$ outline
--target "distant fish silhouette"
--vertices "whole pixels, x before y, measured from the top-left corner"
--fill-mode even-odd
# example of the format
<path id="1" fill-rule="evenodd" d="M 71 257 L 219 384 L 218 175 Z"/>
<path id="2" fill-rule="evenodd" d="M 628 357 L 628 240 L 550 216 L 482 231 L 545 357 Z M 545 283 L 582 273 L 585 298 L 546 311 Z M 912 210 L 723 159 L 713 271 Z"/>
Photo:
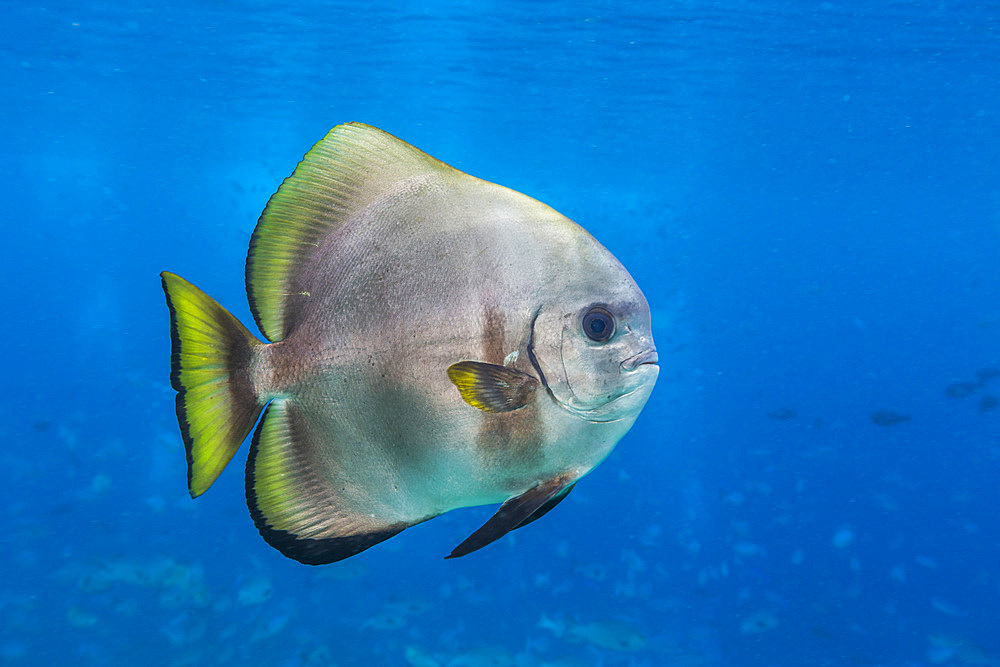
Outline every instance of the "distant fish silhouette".
<path id="1" fill-rule="evenodd" d="M 979 412 L 986 412 L 991 411 L 997 407 L 1000 402 L 997 397 L 991 395 L 987 395 L 982 397 L 979 404 Z"/>
<path id="2" fill-rule="evenodd" d="M 797 412 L 795 410 L 788 408 L 781 408 L 766 414 L 769 418 L 777 420 L 790 420 L 797 416 Z"/>
<path id="3" fill-rule="evenodd" d="M 980 369 L 976 372 L 976 376 L 980 383 L 984 383 L 997 377 L 1000 376 L 1000 369 L 989 367 Z"/>
<path id="4" fill-rule="evenodd" d="M 947 386 L 945 392 L 947 396 L 954 398 L 965 398 L 967 397 L 979 389 L 981 383 L 971 382 L 953 382 Z"/>
<path id="5" fill-rule="evenodd" d="M 893 426 L 905 422 L 909 422 L 911 419 L 909 415 L 902 414 L 889 410 L 879 410 L 871 413 L 871 419 L 874 424 L 881 426 Z"/>

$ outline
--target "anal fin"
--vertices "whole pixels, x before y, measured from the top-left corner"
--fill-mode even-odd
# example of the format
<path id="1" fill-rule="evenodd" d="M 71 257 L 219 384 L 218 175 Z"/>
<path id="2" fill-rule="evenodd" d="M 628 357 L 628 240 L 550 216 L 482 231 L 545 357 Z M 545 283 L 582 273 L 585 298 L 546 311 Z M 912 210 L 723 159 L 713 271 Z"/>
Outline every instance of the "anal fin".
<path id="1" fill-rule="evenodd" d="M 247 464 L 245 480 L 247 503 L 256 527 L 265 541 L 289 558 L 311 565 L 325 564 L 345 559 L 395 535 L 416 522 L 401 520 L 375 501 L 378 489 L 359 489 L 357 481 L 350 478 L 351 471 L 338 468 L 325 462 L 329 458 L 337 459 L 338 449 L 313 422 L 287 399 L 276 399 L 269 404 L 254 436 Z"/>
<path id="2" fill-rule="evenodd" d="M 512 530 L 539 517 L 553 507 L 565 496 L 572 484 L 568 477 L 560 476 L 542 482 L 521 494 L 505 501 L 498 510 L 488 521 L 454 549 L 446 558 L 460 557 L 477 550 L 499 539 Z"/>

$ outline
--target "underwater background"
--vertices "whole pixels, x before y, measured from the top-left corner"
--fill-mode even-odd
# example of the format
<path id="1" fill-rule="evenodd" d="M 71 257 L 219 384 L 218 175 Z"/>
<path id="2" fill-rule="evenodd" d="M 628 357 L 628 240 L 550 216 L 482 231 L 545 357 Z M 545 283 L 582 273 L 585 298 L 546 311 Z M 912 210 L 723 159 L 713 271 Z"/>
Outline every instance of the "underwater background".
<path id="1" fill-rule="evenodd" d="M 0 662 L 12 665 L 566 665 L 1000 665 L 1000 80 L 1000 2 L 945 1 L 509 2 L 20 2 L 0 6 L 0 177 L 4 238 L 0 253 L 6 398 L 0 406 L 2 529 L 0 548 Z M 341 563 L 313 568 L 282 557 L 259 537 L 243 502 L 242 449 L 208 494 L 191 501 L 169 379 L 170 327 L 157 272 L 175 270 L 251 325 L 242 279 L 247 242 L 266 200 L 314 142 L 346 120 L 379 126 L 460 169 L 539 198 L 586 227 L 626 265 L 651 303 L 662 372 L 646 410 L 609 458 L 547 517 L 466 558 L 442 558 L 493 513 L 493 506 L 454 511 Z"/>

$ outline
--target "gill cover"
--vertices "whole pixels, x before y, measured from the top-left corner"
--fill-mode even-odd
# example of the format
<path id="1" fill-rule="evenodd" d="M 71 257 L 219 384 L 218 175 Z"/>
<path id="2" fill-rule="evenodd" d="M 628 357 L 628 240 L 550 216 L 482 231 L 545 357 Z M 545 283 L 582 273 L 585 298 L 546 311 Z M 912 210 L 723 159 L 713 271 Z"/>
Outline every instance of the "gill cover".
<path id="1" fill-rule="evenodd" d="M 562 407 L 585 421 L 606 422 L 635 416 L 650 393 L 655 376 L 655 367 L 646 365 L 657 361 L 651 333 L 649 307 L 636 287 L 634 298 L 618 303 L 598 302 L 586 304 L 570 312 L 559 312 L 551 308 L 541 310 L 535 320 L 532 339 L 532 359 L 552 398 Z M 596 334 L 591 324 L 595 312 L 612 315 L 613 334 L 606 338 Z"/>

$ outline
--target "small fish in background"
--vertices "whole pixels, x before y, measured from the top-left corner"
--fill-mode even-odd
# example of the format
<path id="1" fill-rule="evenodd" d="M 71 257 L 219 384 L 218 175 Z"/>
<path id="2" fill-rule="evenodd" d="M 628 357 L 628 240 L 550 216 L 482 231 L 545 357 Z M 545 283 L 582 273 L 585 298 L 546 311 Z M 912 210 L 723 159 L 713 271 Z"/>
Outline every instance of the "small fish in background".
<path id="1" fill-rule="evenodd" d="M 405 600 L 390 602 L 383 605 L 378 613 L 368 618 L 360 625 L 360 629 L 387 630 L 393 630 L 401 628 L 409 624 L 411 617 L 419 615 L 431 609 L 431 604 L 417 600 Z"/>
<path id="2" fill-rule="evenodd" d="M 270 599 L 273 593 L 273 587 L 269 579 L 263 575 L 259 574 L 255 574 L 240 586 L 237 592 L 237 604 L 244 606 L 252 606 L 259 605 Z"/>
<path id="3" fill-rule="evenodd" d="M 411 644 L 406 647 L 404 656 L 408 664 L 414 667 L 441 667 L 441 662 L 417 644 Z"/>
<path id="4" fill-rule="evenodd" d="M 743 635 L 758 635 L 778 627 L 780 623 L 778 618 L 774 614 L 767 610 L 759 610 L 742 619 L 740 623 L 740 633 Z"/>
<path id="5" fill-rule="evenodd" d="M 793 419 L 797 416 L 797 412 L 795 410 L 788 408 L 781 408 L 776 410 L 772 411 L 767 414 L 768 418 L 781 421 L 785 421 Z"/>
<path id="6" fill-rule="evenodd" d="M 971 382 L 961 381 L 953 382 L 947 386 L 945 392 L 949 397 L 963 399 L 979 391 L 1000 374 L 1000 370 L 992 367 L 985 367 L 975 371 L 976 380 Z M 979 413 L 986 413 L 994 410 L 1000 405 L 1000 401 L 995 395 L 986 394 L 979 399 L 977 406 Z"/>
<path id="7" fill-rule="evenodd" d="M 765 554 L 764 548 L 754 543 L 744 540 L 735 543 L 733 546 L 734 551 L 737 556 L 744 558 L 751 558 Z"/>
<path id="8" fill-rule="evenodd" d="M 930 602 L 933 609 L 949 616 L 961 617 L 968 616 L 968 612 L 960 608 L 956 605 L 940 597 L 932 597 Z"/>
<path id="9" fill-rule="evenodd" d="M 898 413 L 890 410 L 879 410 L 872 413 L 870 416 L 872 422 L 877 425 L 887 427 L 892 426 L 911 421 L 910 415 Z"/>
<path id="10" fill-rule="evenodd" d="M 84 628 L 96 626 L 100 620 L 97 616 L 91 614 L 76 606 L 70 606 L 66 612 L 66 619 L 70 626 L 77 628 Z"/>
<path id="11" fill-rule="evenodd" d="M 249 637 L 249 643 L 252 644 L 272 638 L 282 633 L 292 619 L 292 614 L 287 611 L 284 613 L 274 613 L 262 614 L 258 616 L 254 624 L 254 628 Z"/>
<path id="12" fill-rule="evenodd" d="M 567 617 L 559 617 L 551 618 L 543 614 L 536 627 L 550 631 L 555 637 L 571 643 L 585 643 L 605 649 L 623 652 L 632 652 L 644 649 L 647 644 L 647 639 L 637 628 L 628 623 L 617 620 L 594 621 L 581 623 Z"/>
<path id="13" fill-rule="evenodd" d="M 945 391 L 946 395 L 952 398 L 965 398 L 976 392 L 981 387 L 980 383 L 974 382 L 969 382 L 960 381 L 956 382 L 953 382 L 946 387 Z"/>
<path id="14" fill-rule="evenodd" d="M 446 667 L 517 667 L 524 664 L 532 664 L 536 661 L 526 654 L 518 655 L 503 646 L 482 646 L 465 650 L 451 657 L 446 664 Z"/>
<path id="15" fill-rule="evenodd" d="M 407 625 L 409 621 L 406 614 L 398 610 L 384 609 L 378 613 L 364 620 L 360 626 L 360 630 L 397 630 Z"/>
<path id="16" fill-rule="evenodd" d="M 608 572 L 606 566 L 601 563 L 586 563 L 577 565 L 573 569 L 574 573 L 584 578 L 597 582 L 602 582 L 608 580 Z"/>
<path id="17" fill-rule="evenodd" d="M 1000 369 L 992 367 L 985 367 L 976 371 L 976 377 L 979 384 L 984 384 L 1000 376 Z"/>
<path id="18" fill-rule="evenodd" d="M 926 654 L 928 661 L 933 664 L 941 664 L 974 665 L 1000 667 L 1000 659 L 989 653 L 982 647 L 966 638 L 942 632 L 928 634 L 928 646 Z"/>
<path id="19" fill-rule="evenodd" d="M 592 660 L 571 656 L 562 656 L 547 659 L 543 658 L 532 657 L 530 661 L 522 661 L 517 667 L 593 667 L 594 663 Z"/>
<path id="20" fill-rule="evenodd" d="M 202 291 L 173 273 L 161 273 L 171 319 L 171 383 L 176 392 L 176 412 L 187 451 L 189 492 L 195 498 L 210 488 L 259 419 L 245 471 L 246 504 L 262 537 L 284 555 L 310 565 L 348 558 L 417 524 L 459 507 L 503 503 L 494 516 L 451 552 L 449 558 L 468 554 L 541 517 L 567 496 L 577 481 L 594 469 L 631 427 L 652 391 L 658 372 L 648 304 L 635 282 L 617 259 L 580 226 L 533 198 L 465 174 L 377 128 L 352 122 L 337 127 L 312 148 L 269 201 L 251 238 L 245 274 L 250 307 L 266 344 Z"/>
<path id="21" fill-rule="evenodd" d="M 836 531 L 832 539 L 832 544 L 839 549 L 845 549 L 854 544 L 856 537 L 854 530 L 849 526 L 843 526 Z"/>

